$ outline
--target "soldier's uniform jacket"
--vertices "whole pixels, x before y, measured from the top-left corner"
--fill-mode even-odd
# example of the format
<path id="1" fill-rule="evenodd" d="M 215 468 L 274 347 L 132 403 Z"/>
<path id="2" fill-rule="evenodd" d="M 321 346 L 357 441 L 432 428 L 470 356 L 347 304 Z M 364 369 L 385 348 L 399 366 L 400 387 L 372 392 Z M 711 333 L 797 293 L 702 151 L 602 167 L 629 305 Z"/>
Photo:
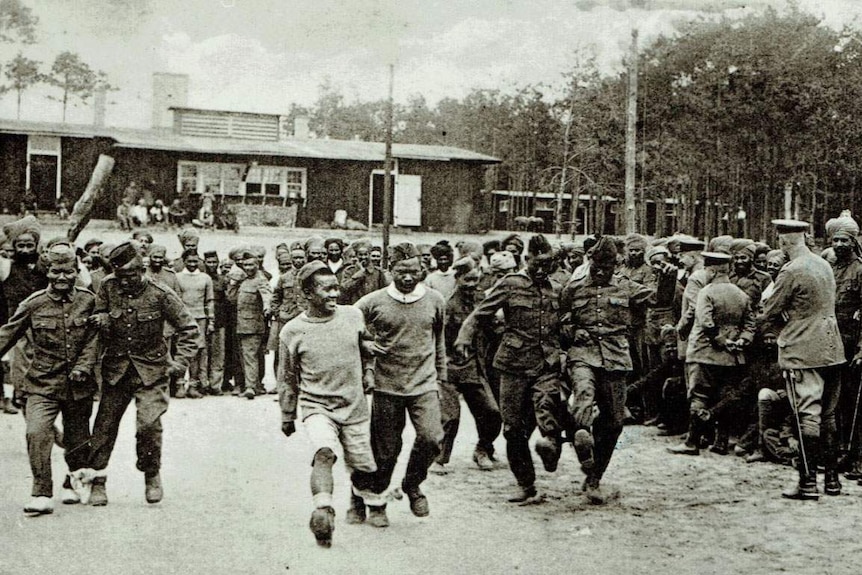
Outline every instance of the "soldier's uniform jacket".
<path id="1" fill-rule="evenodd" d="M 741 276 L 731 273 L 729 276 L 729 281 L 738 287 L 749 297 L 749 301 L 754 305 L 761 300 L 763 289 L 762 280 L 754 268 L 745 276 Z"/>
<path id="2" fill-rule="evenodd" d="M 854 353 L 859 341 L 859 314 L 862 309 L 862 261 L 855 257 L 848 262 L 837 262 L 832 266 L 836 285 L 836 292 L 835 313 L 839 330 L 843 340 L 846 353 Z"/>
<path id="3" fill-rule="evenodd" d="M 471 345 L 479 325 L 488 326 L 493 322 L 497 311 L 502 309 L 505 319 L 505 326 L 501 342 L 493 361 L 493 367 L 501 371 L 538 375 L 547 367 L 559 365 L 560 348 L 559 339 L 559 284 L 550 280 L 538 284 L 524 271 L 506 275 L 500 281 L 465 320 L 458 334 L 457 344 Z"/>
<path id="4" fill-rule="evenodd" d="M 719 275 L 699 291 L 695 312 L 694 324 L 688 339 L 686 362 L 725 366 L 745 365 L 745 354 L 741 351 L 732 353 L 722 346 L 727 342 L 742 339 L 749 343 L 753 340 L 756 327 L 750 300 L 746 294 L 737 286 L 731 283 L 727 275 Z"/>
<path id="5" fill-rule="evenodd" d="M 281 324 L 283 324 L 297 316 L 305 309 L 305 301 L 302 295 L 300 287 L 296 277 L 299 269 L 291 269 L 280 275 L 273 291 L 271 302 L 271 311 Z"/>
<path id="6" fill-rule="evenodd" d="M 676 295 L 674 303 L 680 311 L 680 316 L 675 328 L 678 334 L 678 358 L 684 360 L 687 348 L 686 340 L 693 326 L 697 299 L 699 292 L 706 284 L 706 273 L 702 268 L 698 268 L 689 275 L 682 278 L 677 285 Z"/>
<path id="7" fill-rule="evenodd" d="M 391 282 L 391 275 L 386 271 L 375 267 L 373 271 L 358 266 L 348 266 L 344 273 L 341 282 L 341 293 L 340 302 L 346 305 L 355 303 L 365 295 L 388 286 Z"/>
<path id="8" fill-rule="evenodd" d="M 98 357 L 98 327 L 88 321 L 95 308 L 95 295 L 88 290 L 75 287 L 68 295 L 60 295 L 49 288 L 35 292 L 22 302 L 9 322 L 0 328 L 0 355 L 5 354 L 29 329 L 32 337 L 33 357 L 21 386 L 25 393 L 44 396 L 60 400 L 78 400 L 93 396 L 96 389 L 93 373 Z M 67 378 L 75 369 L 89 376 L 84 382 L 72 382 Z"/>
<path id="9" fill-rule="evenodd" d="M 264 312 L 270 310 L 272 295 L 272 290 L 266 277 L 260 269 L 255 276 L 251 278 L 245 277 L 239 281 L 231 280 L 228 287 L 228 297 L 236 300 L 237 310 L 237 316 L 236 333 L 243 335 L 265 334 L 266 330 L 266 321 Z"/>
<path id="10" fill-rule="evenodd" d="M 175 270 L 168 267 L 164 267 L 158 271 L 160 272 L 154 272 L 148 268 L 145 273 L 148 278 L 153 281 L 162 283 L 176 292 L 178 291 L 178 282 Z M 179 270 L 183 270 L 182 266 Z"/>
<path id="11" fill-rule="evenodd" d="M 177 294 L 160 282 L 155 282 L 144 276 L 141 289 L 135 294 L 121 294 L 117 278 L 113 274 L 104 278 L 96 299 L 96 313 L 108 313 L 108 324 L 102 333 L 103 352 L 102 367 L 103 384 L 113 385 L 123 377 L 130 365 L 134 367 L 145 386 L 154 385 L 165 377 L 170 358 L 166 341 L 162 335 L 166 323 L 171 325 L 175 332 L 176 355 L 172 359 L 183 366 L 187 366 L 191 358 L 197 353 L 199 333 L 197 324 Z"/>
<path id="12" fill-rule="evenodd" d="M 447 301 L 446 310 L 446 320 L 444 331 L 448 357 L 450 364 L 454 361 L 454 345 L 461 327 L 467 318 L 476 306 L 476 301 L 475 294 L 468 295 L 457 286 L 451 298 Z"/>
<path id="13" fill-rule="evenodd" d="M 617 274 L 639 284 L 647 286 L 650 285 L 653 279 L 653 268 L 646 263 L 637 267 L 633 267 L 626 265 L 619 267 Z M 637 329 L 644 326 L 646 322 L 646 310 L 644 305 L 640 304 L 635 304 L 631 310 L 632 322 L 630 326 Z"/>
<path id="14" fill-rule="evenodd" d="M 633 367 L 627 337 L 628 330 L 631 323 L 631 306 L 636 305 L 644 306 L 654 295 L 656 290 L 630 280 L 617 274 L 611 277 L 608 285 L 601 286 L 594 283 L 591 276 L 587 275 L 571 282 L 562 290 L 560 301 L 563 324 L 571 326 L 572 330 L 584 330 L 590 335 L 589 340 L 583 343 L 563 342 L 569 361 L 611 371 L 631 371 Z"/>
<path id="15" fill-rule="evenodd" d="M 772 278 L 769 273 L 755 268 L 753 271 L 754 274 L 760 283 L 761 287 L 761 294 L 772 282 Z M 751 301 L 753 308 L 757 306 L 757 302 Z"/>
<path id="16" fill-rule="evenodd" d="M 783 267 L 776 278 L 773 292 L 764 302 L 763 316 L 766 331 L 773 326 L 778 333 L 779 365 L 782 369 L 808 369 L 842 364 L 846 360 L 835 314 L 835 303 L 836 285 L 831 267 L 825 260 L 809 252 L 792 260 Z"/>
<path id="17" fill-rule="evenodd" d="M 170 267 L 163 267 L 158 272 L 154 272 L 149 268 L 146 269 L 145 274 L 151 281 L 160 283 L 178 293 L 179 289 L 178 281 L 176 276 L 176 272 Z M 175 332 L 173 326 L 165 323 L 163 335 L 167 338 L 171 338 Z M 179 269 L 183 269 L 184 263 Z M 178 260 L 182 263 L 182 259 Z"/>

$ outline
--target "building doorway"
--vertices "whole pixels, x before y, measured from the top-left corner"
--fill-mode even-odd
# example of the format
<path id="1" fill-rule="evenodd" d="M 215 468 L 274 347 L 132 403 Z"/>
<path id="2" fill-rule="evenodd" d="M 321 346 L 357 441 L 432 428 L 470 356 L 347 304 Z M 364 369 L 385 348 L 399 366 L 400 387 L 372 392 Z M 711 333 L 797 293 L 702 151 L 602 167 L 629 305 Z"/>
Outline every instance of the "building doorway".
<path id="1" fill-rule="evenodd" d="M 53 210 L 56 203 L 58 195 L 57 185 L 59 162 L 58 156 L 36 155 L 30 157 L 30 190 L 36 199 L 39 209 L 46 210 Z"/>
<path id="2" fill-rule="evenodd" d="M 52 136 L 32 135 L 28 137 L 26 181 L 26 186 L 35 198 L 39 209 L 46 210 L 53 210 L 61 193 L 61 138 Z"/>

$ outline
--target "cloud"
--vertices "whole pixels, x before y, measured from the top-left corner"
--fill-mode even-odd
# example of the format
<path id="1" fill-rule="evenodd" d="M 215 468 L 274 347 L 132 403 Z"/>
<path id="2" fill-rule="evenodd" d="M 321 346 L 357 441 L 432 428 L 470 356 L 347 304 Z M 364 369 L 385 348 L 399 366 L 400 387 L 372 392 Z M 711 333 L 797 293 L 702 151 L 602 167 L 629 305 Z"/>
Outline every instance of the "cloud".
<path id="1" fill-rule="evenodd" d="M 661 34 L 673 33 L 676 21 L 696 17 L 699 13 L 688 8 L 721 3 L 717 0 L 648 0 L 652 10 L 620 10 L 629 0 L 530 1 L 461 0 L 433 3 L 422 0 L 186 0 L 77 0 L 41 0 L 33 6 L 41 21 L 40 43 L 24 52 L 47 62 L 63 49 L 77 52 L 95 68 L 105 70 L 120 91 L 112 94 L 107 116 L 109 124 L 145 126 L 150 122 L 151 74 L 160 70 L 190 75 L 190 106 L 251 111 L 286 112 L 292 103 L 313 104 L 320 84 L 327 78 L 350 99 L 374 100 L 386 97 L 387 63 L 396 61 L 395 95 L 399 102 L 418 92 L 432 105 L 444 97 L 462 97 L 474 88 L 507 90 L 528 84 L 557 84 L 572 65 L 577 50 L 594 49 L 600 69 L 610 74 L 620 70 L 634 24 L 639 28 L 642 47 Z M 799 0 L 802 8 L 826 16 L 830 25 L 839 25 L 862 11 L 858 0 Z M 36 93 L 25 96 L 25 117 L 55 120 L 60 116 L 55 105 Z M 74 121 L 90 121 L 92 111 L 82 108 L 72 112 Z M 9 96 L 0 99 L 0 113 L 10 116 Z M 17 47 L 0 47 L 0 58 L 5 50 L 17 51 Z"/>

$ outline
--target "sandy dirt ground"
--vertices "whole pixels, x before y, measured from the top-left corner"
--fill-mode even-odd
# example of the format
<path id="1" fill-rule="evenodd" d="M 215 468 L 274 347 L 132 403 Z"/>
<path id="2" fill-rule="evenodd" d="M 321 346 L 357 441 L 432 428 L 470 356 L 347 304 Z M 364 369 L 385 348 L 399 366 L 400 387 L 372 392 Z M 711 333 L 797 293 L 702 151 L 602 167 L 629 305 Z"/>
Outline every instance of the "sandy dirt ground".
<path id="1" fill-rule="evenodd" d="M 337 463 L 335 493 L 337 522 L 332 549 L 319 549 L 307 527 L 312 507 L 308 483 L 311 456 L 301 431 L 288 440 L 280 434 L 278 406 L 269 395 L 252 401 L 231 397 L 173 400 L 164 418 L 163 503 L 147 506 L 143 496 L 143 476 L 134 468 L 134 415 L 127 412 L 109 468 L 107 508 L 61 505 L 58 491 L 65 467 L 60 450 L 53 452 L 56 506 L 54 515 L 28 519 L 20 512 L 29 495 L 30 481 L 22 416 L 0 415 L 0 574 L 212 574 L 517 573 L 669 573 L 684 574 L 739 573 L 862 573 L 862 487 L 846 481 L 843 495 L 804 503 L 781 500 L 778 493 L 794 478 L 793 470 L 769 464 L 747 465 L 738 458 L 705 453 L 699 457 L 669 456 L 664 449 L 679 440 L 656 436 L 654 428 L 627 427 L 602 486 L 620 495 L 602 508 L 589 505 L 579 489 L 583 478 L 569 445 L 555 474 L 538 471 L 538 488 L 547 495 L 544 504 L 520 507 L 504 502 L 514 484 L 506 465 L 504 440 L 497 439 L 498 469 L 480 472 L 470 460 L 476 430 L 466 408 L 448 476 L 431 476 L 424 486 L 432 508 L 430 518 L 413 518 L 406 500 L 390 504 L 388 530 L 344 523 L 348 494 L 348 481 L 341 463 Z M 248 237 L 205 233 L 201 249 L 224 248 L 239 240 L 272 245 L 286 238 L 274 229 Z M 82 240 L 97 234 L 116 242 L 122 233 L 86 230 Z M 178 253 L 175 231 L 156 238 Z M 394 479 L 401 479 L 407 456 L 406 446 Z M 404 441 L 412 441 L 409 425 Z"/>

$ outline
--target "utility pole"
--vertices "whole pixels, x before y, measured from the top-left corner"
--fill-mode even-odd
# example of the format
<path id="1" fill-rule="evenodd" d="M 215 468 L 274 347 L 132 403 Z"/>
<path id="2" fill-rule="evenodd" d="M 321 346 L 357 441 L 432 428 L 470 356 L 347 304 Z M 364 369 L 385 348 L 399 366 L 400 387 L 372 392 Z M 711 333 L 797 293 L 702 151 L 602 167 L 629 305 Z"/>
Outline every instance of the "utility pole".
<path id="1" fill-rule="evenodd" d="M 384 269 L 388 264 L 388 252 L 390 236 L 390 214 L 392 210 L 392 185 L 391 181 L 392 163 L 393 101 L 394 69 L 394 64 L 389 64 L 389 77 L 388 96 L 386 114 L 386 135 L 385 146 L 383 200 L 383 261 Z"/>
<path id="2" fill-rule="evenodd" d="M 563 232 L 562 218 L 563 216 L 563 203 L 566 184 L 569 150 L 569 142 L 572 120 L 573 122 L 573 116 L 574 94 L 570 98 L 570 103 L 564 137 L 564 146 L 562 162 L 560 183 L 556 205 L 555 216 L 555 229 L 558 240 Z M 573 193 L 570 201 L 573 203 L 576 201 Z"/>
<path id="3" fill-rule="evenodd" d="M 632 32 L 632 38 L 628 69 L 629 76 L 627 106 L 627 121 L 625 159 L 625 230 L 626 234 L 637 233 L 637 224 L 635 200 L 636 186 L 636 147 L 638 72 L 638 31 L 636 27 Z"/>

